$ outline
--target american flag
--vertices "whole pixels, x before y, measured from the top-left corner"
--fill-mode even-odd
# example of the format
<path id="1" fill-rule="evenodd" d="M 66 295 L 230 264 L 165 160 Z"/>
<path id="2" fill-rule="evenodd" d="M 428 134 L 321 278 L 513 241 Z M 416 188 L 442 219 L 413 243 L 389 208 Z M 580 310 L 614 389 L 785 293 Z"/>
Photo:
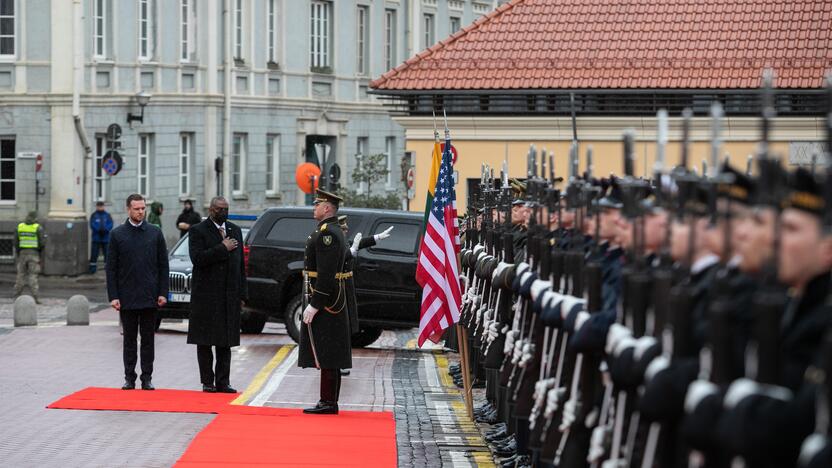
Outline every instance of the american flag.
<path id="1" fill-rule="evenodd" d="M 453 184 L 453 171 L 450 139 L 447 137 L 436 183 L 432 205 L 422 240 L 416 274 L 417 281 L 423 289 L 420 316 L 418 343 L 420 347 L 428 339 L 436 343 L 445 329 L 460 321 L 461 293 L 459 277 L 458 254 L 460 250 L 459 227 L 457 216 L 455 190 Z"/>

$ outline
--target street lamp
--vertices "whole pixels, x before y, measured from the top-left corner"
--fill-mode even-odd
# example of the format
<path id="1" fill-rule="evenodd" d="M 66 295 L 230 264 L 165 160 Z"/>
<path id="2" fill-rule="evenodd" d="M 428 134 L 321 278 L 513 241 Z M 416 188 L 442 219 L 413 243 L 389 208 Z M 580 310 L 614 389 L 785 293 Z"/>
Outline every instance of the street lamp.
<path id="1" fill-rule="evenodd" d="M 135 95 L 136 100 L 142 112 L 138 115 L 128 112 L 127 118 L 127 122 L 132 128 L 132 122 L 137 121 L 143 124 L 143 116 L 145 107 L 149 102 L 152 96 L 151 94 L 145 91 L 141 91 Z"/>

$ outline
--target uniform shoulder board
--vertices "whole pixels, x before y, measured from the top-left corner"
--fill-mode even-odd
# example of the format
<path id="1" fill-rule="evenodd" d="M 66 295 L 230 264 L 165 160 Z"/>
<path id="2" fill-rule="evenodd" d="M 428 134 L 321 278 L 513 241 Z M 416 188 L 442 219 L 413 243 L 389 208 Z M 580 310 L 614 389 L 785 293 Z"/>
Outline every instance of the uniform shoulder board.
<path id="1" fill-rule="evenodd" d="M 321 231 L 325 231 L 327 227 L 327 223 L 325 223 L 321 225 L 320 230 Z"/>

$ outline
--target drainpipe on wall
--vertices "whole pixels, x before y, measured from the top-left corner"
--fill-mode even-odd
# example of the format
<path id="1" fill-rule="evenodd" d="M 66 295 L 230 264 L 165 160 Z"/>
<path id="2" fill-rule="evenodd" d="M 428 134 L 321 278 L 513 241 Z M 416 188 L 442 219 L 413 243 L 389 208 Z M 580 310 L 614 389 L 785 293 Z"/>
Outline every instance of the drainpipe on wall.
<path id="1" fill-rule="evenodd" d="M 224 0 L 225 50 L 224 87 L 224 117 L 222 167 L 222 176 L 218 182 L 217 192 L 218 196 L 223 195 L 223 188 L 227 185 L 226 181 L 229 180 L 228 173 L 231 148 L 231 95 L 232 89 L 231 84 L 233 59 L 232 54 L 232 25 L 231 0 Z"/>
<path id="2" fill-rule="evenodd" d="M 88 193 L 88 186 L 91 186 L 88 181 L 88 175 L 92 173 L 91 163 L 92 161 L 91 155 L 92 149 L 86 136 L 85 128 L 81 117 L 80 104 L 80 94 L 83 83 L 83 11 L 82 0 L 73 0 L 73 49 L 74 53 L 73 60 L 73 80 L 72 113 L 77 134 L 85 152 L 82 177 L 83 183 L 83 195 L 82 206 L 85 213 L 89 212 L 90 208 L 87 203 L 92 200 L 92 195 Z"/>

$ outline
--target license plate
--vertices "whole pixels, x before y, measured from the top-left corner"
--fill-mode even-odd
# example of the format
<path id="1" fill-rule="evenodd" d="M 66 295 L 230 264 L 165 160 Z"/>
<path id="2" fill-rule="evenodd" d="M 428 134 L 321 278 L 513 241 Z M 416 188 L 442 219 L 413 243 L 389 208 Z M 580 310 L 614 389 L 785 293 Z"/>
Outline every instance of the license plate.
<path id="1" fill-rule="evenodd" d="M 169 294 L 169 302 L 190 302 L 190 294 L 176 294 L 173 293 Z"/>

